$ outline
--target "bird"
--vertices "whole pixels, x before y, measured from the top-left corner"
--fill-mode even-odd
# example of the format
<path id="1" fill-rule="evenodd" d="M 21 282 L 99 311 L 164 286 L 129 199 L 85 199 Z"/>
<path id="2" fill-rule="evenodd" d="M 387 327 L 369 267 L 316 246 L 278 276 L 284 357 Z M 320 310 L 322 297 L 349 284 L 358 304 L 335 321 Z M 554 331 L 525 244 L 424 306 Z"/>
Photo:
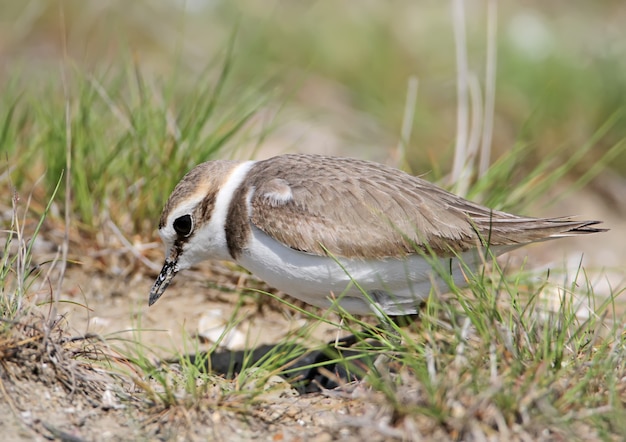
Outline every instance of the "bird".
<path id="1" fill-rule="evenodd" d="M 443 290 L 452 283 L 460 287 L 468 285 L 468 273 L 480 267 L 486 253 L 498 255 L 527 244 L 551 239 L 606 231 L 594 220 L 580 221 L 570 217 L 538 218 L 517 215 L 489 208 L 460 197 L 424 179 L 386 165 L 358 159 L 310 154 L 284 154 L 257 161 L 213 160 L 199 164 L 186 174 L 175 187 L 164 206 L 158 227 L 166 252 L 165 262 L 150 291 L 149 306 L 153 305 L 162 295 L 177 273 L 207 259 L 232 261 L 275 288 L 311 305 L 324 308 L 339 308 L 351 314 L 400 316 L 416 314 L 433 290 Z"/>

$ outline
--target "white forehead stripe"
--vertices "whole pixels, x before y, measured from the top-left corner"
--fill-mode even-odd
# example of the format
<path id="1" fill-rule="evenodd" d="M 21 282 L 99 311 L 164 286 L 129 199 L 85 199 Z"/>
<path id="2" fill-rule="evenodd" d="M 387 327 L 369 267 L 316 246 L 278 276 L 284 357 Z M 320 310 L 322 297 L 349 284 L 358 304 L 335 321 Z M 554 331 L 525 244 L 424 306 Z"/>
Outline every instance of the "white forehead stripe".
<path id="1" fill-rule="evenodd" d="M 185 243 L 183 253 L 178 256 L 178 269 L 185 269 L 201 261 L 209 258 L 226 260 L 230 258 L 225 231 L 225 224 L 230 204 L 237 189 L 245 179 L 249 171 L 255 162 L 249 161 L 235 165 L 226 173 L 217 190 L 213 210 L 205 224 L 198 223 L 193 238 Z"/>

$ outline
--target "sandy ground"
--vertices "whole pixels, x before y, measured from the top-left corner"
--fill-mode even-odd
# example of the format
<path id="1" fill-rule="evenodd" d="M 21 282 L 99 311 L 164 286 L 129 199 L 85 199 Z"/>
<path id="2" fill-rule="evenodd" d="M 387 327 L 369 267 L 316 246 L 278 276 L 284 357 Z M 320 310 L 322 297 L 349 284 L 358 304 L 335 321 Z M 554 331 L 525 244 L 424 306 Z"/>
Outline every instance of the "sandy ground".
<path id="1" fill-rule="evenodd" d="M 92 440 L 208 440 L 336 440 L 381 440 L 416 437 L 415 421 L 406 421 L 399 427 L 390 426 L 391 413 L 373 393 L 358 389 L 345 393 L 299 395 L 287 386 L 282 393 L 262 399 L 262 405 L 241 412 L 247 405 L 216 393 L 203 399 L 201 407 L 175 407 L 156 411 L 133 396 L 136 386 L 127 376 L 114 386 L 106 370 L 77 362 L 67 357 L 85 350 L 84 341 L 63 344 L 25 329 L 20 339 L 33 342 L 17 360 L 23 364 L 3 363 L 0 409 L 0 433 L 8 440 L 44 440 L 48 437 L 69 441 Z M 225 263 L 207 263 L 196 269 L 178 275 L 176 281 L 156 305 L 147 308 L 148 292 L 162 259 L 161 245 L 142 245 L 142 254 L 151 263 L 150 267 L 134 259 L 127 249 L 120 258 L 108 256 L 102 260 L 102 250 L 82 258 L 83 264 L 70 265 L 66 273 L 58 309 L 64 318 L 65 335 L 81 337 L 91 333 L 102 337 L 111 349 L 143 343 L 142 351 L 152 360 L 208 349 L 229 323 L 237 323 L 224 343 L 227 349 L 234 350 L 276 343 L 289 333 L 307 325 L 305 317 L 274 301 L 269 302 L 253 292 L 237 305 L 241 288 L 268 289 L 261 282 Z M 626 188 L 623 182 L 614 182 L 608 194 L 602 191 L 603 183 L 597 184 L 550 207 L 538 216 L 578 214 L 582 218 L 601 219 L 611 231 L 591 237 L 572 238 L 530 246 L 504 259 L 507 266 L 521 266 L 527 256 L 531 267 L 539 270 L 565 267 L 566 271 L 552 273 L 551 280 L 558 284 L 570 281 L 582 262 L 598 299 L 603 299 L 626 282 Z M 319 326 L 312 334 L 313 338 L 323 342 L 336 338 L 337 330 L 329 326 Z M 54 237 L 39 245 L 45 260 L 53 250 Z M 44 284 L 39 290 L 39 301 L 45 301 L 50 291 Z M 39 315 L 50 316 L 51 304 L 39 307 Z M 580 312 L 587 314 L 583 302 Z M 32 358 L 33 365 L 22 363 Z"/>

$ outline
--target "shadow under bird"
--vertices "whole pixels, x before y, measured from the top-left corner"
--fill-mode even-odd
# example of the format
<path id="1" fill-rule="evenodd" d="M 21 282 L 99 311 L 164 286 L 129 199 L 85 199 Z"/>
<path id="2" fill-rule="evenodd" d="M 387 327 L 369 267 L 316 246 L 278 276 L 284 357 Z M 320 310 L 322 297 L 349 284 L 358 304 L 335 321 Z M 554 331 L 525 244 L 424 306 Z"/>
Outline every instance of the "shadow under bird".
<path id="1" fill-rule="evenodd" d="M 433 286 L 444 290 L 450 280 L 459 286 L 466 285 L 466 269 L 473 270 L 481 266 L 484 250 L 497 255 L 526 244 L 550 239 L 606 231 L 595 226 L 601 221 L 580 221 L 569 218 L 531 218 L 490 209 L 457 196 L 429 182 L 388 166 L 356 159 L 314 155 L 289 154 L 258 161 L 209 161 L 196 166 L 178 184 L 167 201 L 159 222 L 159 232 L 167 249 L 165 263 L 150 292 L 149 305 L 156 303 L 178 272 L 207 259 L 234 261 L 272 286 L 307 303 L 320 307 L 331 307 L 336 303 L 351 314 L 409 315 L 417 312 L 422 301 L 428 297 Z"/>

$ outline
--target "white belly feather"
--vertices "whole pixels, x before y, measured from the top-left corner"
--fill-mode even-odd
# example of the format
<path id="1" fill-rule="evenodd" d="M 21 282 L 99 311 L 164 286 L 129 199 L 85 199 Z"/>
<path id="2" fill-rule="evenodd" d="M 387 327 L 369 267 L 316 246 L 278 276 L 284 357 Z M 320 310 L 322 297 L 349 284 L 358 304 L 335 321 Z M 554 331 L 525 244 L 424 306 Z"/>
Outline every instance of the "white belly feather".
<path id="1" fill-rule="evenodd" d="M 331 307 L 334 302 L 340 304 L 342 308 L 353 314 L 377 314 L 379 309 L 390 315 L 400 315 L 416 313 L 419 307 L 420 302 L 429 296 L 433 283 L 445 293 L 447 285 L 439 273 L 443 271 L 450 275 L 457 285 L 461 286 L 465 285 L 465 278 L 462 266 L 457 259 L 444 258 L 439 260 L 438 271 L 434 270 L 431 261 L 419 255 L 412 255 L 405 259 L 362 260 L 341 258 L 337 259 L 300 252 L 290 248 L 277 241 L 253 226 L 250 241 L 238 261 L 239 264 L 272 286 L 307 303 L 324 308 Z M 473 271 L 481 261 L 476 250 L 463 255 L 463 263 Z"/>

